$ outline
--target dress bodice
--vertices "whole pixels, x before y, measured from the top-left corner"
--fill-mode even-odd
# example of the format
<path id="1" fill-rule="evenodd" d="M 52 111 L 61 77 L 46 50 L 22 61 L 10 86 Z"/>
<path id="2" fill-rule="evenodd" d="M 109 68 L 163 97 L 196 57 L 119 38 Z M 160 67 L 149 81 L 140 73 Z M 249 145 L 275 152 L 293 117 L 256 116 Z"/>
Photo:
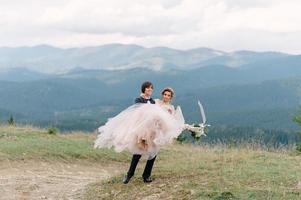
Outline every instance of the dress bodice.
<path id="1" fill-rule="evenodd" d="M 171 114 L 174 114 L 175 113 L 175 109 L 173 105 L 171 104 L 167 104 L 163 102 L 163 101 L 159 99 L 155 99 L 156 104 L 157 104 L 167 111 Z"/>

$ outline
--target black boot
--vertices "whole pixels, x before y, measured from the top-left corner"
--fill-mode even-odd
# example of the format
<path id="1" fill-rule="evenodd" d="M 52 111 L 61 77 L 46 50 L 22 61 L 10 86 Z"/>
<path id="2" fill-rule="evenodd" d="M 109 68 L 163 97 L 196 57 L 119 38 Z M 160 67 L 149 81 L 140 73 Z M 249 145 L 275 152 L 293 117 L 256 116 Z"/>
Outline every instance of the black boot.
<path id="1" fill-rule="evenodd" d="M 123 179 L 123 183 L 126 184 L 129 182 L 132 176 L 126 175 L 125 176 Z"/>
<path id="2" fill-rule="evenodd" d="M 156 156 L 155 157 L 147 161 L 144 171 L 142 176 L 144 183 L 149 183 L 153 181 L 150 176 L 151 176 L 151 174 L 154 162 L 155 162 Z"/>
<path id="3" fill-rule="evenodd" d="M 145 178 L 143 176 L 143 182 L 146 183 L 151 183 L 153 181 L 151 177 Z"/>

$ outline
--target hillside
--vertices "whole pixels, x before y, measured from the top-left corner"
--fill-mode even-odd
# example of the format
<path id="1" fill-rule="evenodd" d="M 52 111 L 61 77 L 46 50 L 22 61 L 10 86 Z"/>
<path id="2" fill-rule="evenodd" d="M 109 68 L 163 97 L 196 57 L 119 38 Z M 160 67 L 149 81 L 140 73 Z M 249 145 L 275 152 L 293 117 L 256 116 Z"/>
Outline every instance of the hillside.
<path id="1" fill-rule="evenodd" d="M 199 113 L 197 109 L 196 100 L 199 98 L 205 107 L 208 120 L 213 125 L 230 125 L 253 126 L 260 128 L 279 129 L 297 129 L 291 119 L 300 103 L 300 78 L 290 78 L 273 80 L 269 80 L 257 83 L 223 84 L 215 85 L 215 83 L 204 86 L 196 83 L 207 80 L 200 79 L 203 75 L 205 79 L 211 79 L 204 74 L 193 75 L 189 78 L 188 72 L 183 74 L 158 74 L 153 72 L 147 76 L 147 71 L 141 70 L 134 70 L 136 71 L 112 72 L 102 75 L 102 79 L 92 78 L 83 72 L 76 74 L 80 74 L 86 78 L 67 77 L 23 82 L 16 82 L 0 81 L 0 91 L 2 95 L 0 99 L 0 110 L 4 110 L 0 114 L 2 120 L 7 120 L 12 113 L 18 122 L 29 123 L 44 126 L 54 125 L 63 130 L 85 130 L 92 131 L 105 122 L 107 118 L 113 116 L 128 106 L 132 104 L 135 97 L 139 95 L 139 87 L 141 83 L 148 78 L 155 83 L 155 89 L 154 98 L 160 97 L 159 93 L 161 89 L 168 85 L 172 85 L 176 92 L 175 98 L 173 102 L 176 105 L 181 105 L 186 119 L 189 123 L 199 121 Z M 119 77 L 121 79 L 111 84 L 104 80 L 106 75 L 108 80 L 113 81 Z M 217 83 L 220 78 L 215 78 L 211 81 Z M 97 75 L 97 71 L 91 74 Z M 137 78 L 133 77 L 135 74 Z"/>
<path id="2" fill-rule="evenodd" d="M 47 130 L 33 127 L 14 127 L 0 126 L 0 166 L 1 184 L 5 189 L 0 192 L 4 194 L 14 194 L 24 198 L 54 198 L 52 197 L 83 199 L 161 199 L 300 199 L 301 185 L 300 156 L 292 150 L 280 150 L 266 151 L 254 146 L 246 146 L 238 148 L 228 148 L 224 146 L 199 146 L 174 144 L 163 148 L 159 154 L 153 170 L 154 182 L 148 185 L 144 184 L 139 177 L 144 166 L 144 160 L 139 164 L 137 173 L 128 185 L 121 184 L 121 179 L 129 164 L 130 154 L 126 153 L 118 154 L 106 149 L 92 149 L 92 145 L 95 135 L 79 133 L 75 133 L 67 135 L 48 135 Z M 56 187 L 60 188 L 59 192 L 53 192 Z M 70 190 L 70 184 L 74 189 Z M 14 184 L 10 182 L 15 180 Z"/>

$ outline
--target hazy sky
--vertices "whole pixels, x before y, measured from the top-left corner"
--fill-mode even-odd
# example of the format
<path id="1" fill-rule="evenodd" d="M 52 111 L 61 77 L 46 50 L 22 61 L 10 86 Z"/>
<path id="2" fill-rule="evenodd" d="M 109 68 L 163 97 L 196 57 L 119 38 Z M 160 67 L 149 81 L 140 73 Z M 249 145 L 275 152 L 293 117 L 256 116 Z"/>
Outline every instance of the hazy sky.
<path id="1" fill-rule="evenodd" d="M 114 43 L 134 43 L 148 47 L 159 46 L 166 46 L 179 49 L 185 49 L 199 47 L 208 47 L 228 51 L 244 49 L 263 51 L 270 50 L 294 53 L 301 53 L 301 0 L 128 0 L 28 0 L 24 1 L 18 0 L 0 0 L 0 46 L 14 46 L 44 44 L 48 44 L 61 47 L 76 47 Z"/>

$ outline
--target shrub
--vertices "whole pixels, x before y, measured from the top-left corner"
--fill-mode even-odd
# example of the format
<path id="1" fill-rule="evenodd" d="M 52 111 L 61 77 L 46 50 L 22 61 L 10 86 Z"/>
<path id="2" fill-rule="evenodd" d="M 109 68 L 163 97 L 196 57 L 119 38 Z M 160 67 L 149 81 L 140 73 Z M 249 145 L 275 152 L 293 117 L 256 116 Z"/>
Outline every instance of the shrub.
<path id="1" fill-rule="evenodd" d="M 58 131 L 55 127 L 50 127 L 49 129 L 48 127 L 47 133 L 51 135 L 56 135 Z"/>
<path id="2" fill-rule="evenodd" d="M 13 116 L 11 115 L 7 122 L 8 122 L 8 125 L 13 126 L 15 125 L 15 122 Z"/>

